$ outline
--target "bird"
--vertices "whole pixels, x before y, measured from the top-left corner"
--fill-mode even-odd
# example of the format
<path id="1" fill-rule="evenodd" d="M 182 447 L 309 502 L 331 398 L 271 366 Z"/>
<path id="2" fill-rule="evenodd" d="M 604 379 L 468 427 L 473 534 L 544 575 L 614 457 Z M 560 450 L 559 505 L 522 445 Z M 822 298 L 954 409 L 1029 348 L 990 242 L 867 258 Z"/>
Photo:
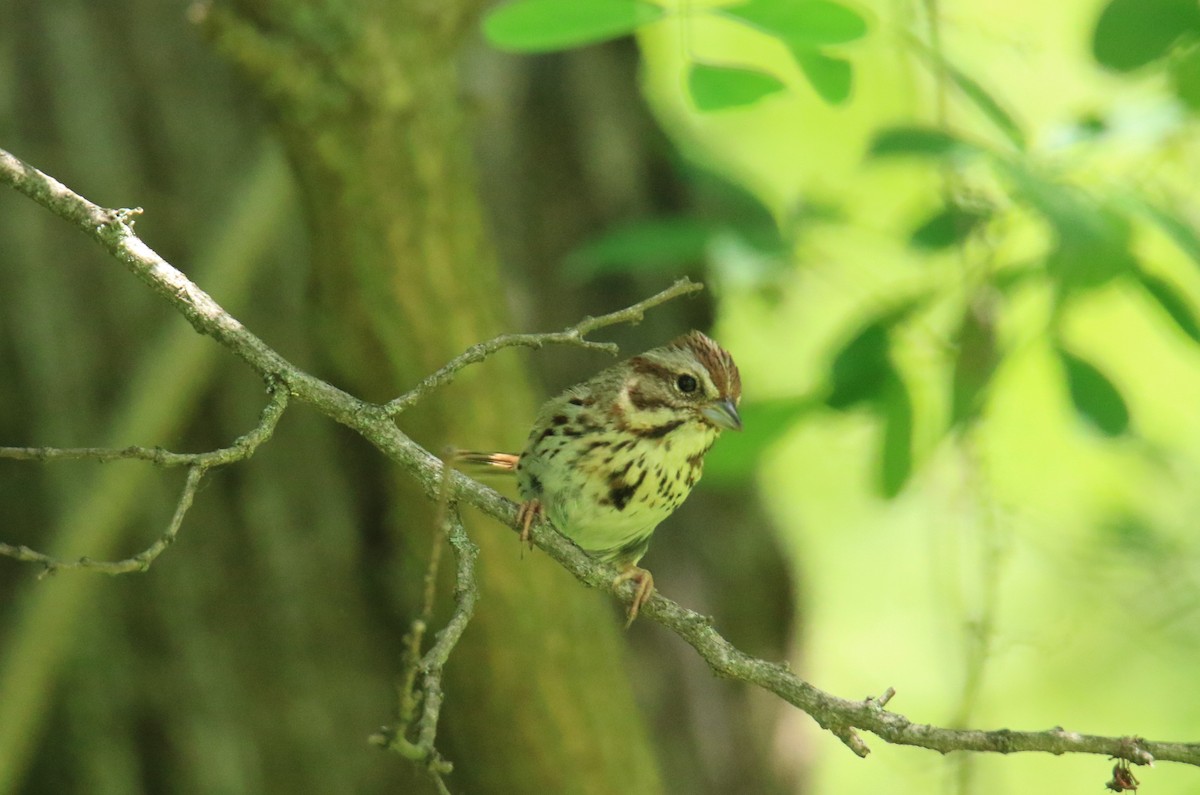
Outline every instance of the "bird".
<path id="1" fill-rule="evenodd" d="M 515 473 L 522 502 L 518 516 L 524 541 L 529 542 L 532 523 L 542 518 L 595 559 L 616 565 L 620 573 L 613 584 L 631 581 L 635 587 L 626 625 L 631 624 L 654 591 L 653 575 L 637 565 L 647 550 L 654 530 L 682 504 L 701 477 L 704 458 L 723 430 L 741 431 L 742 423 L 738 408 L 741 397 L 741 376 L 731 355 L 707 335 L 693 329 L 662 346 L 631 357 L 562 392 L 542 406 L 520 454 L 459 451 L 459 460 Z"/>

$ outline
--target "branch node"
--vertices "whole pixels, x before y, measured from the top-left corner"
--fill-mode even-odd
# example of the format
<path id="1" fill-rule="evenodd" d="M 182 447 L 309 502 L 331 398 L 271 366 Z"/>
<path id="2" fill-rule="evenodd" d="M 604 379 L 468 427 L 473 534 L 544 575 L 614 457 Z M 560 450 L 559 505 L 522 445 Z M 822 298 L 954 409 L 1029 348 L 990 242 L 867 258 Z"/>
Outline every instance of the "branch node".
<path id="1" fill-rule="evenodd" d="M 133 208 L 120 208 L 110 211 L 109 215 L 110 219 L 109 223 L 113 225 L 118 225 L 127 227 L 129 231 L 133 232 L 137 217 L 141 216 L 144 212 L 143 208 L 139 207 Z"/>
<path id="2" fill-rule="evenodd" d="M 1153 766 L 1155 758 L 1145 746 L 1146 742 L 1142 737 L 1134 735 L 1121 738 L 1118 751 L 1113 757 L 1126 760 L 1134 764 L 1148 766 Z"/>
<path id="3" fill-rule="evenodd" d="M 837 737 L 854 753 L 861 758 L 865 758 L 871 753 L 870 749 L 853 727 L 845 724 L 834 724 L 826 728 Z"/>
<path id="4" fill-rule="evenodd" d="M 865 705 L 875 711 L 883 711 L 886 706 L 895 695 L 897 691 L 892 687 L 888 687 L 880 696 L 876 697 L 868 696 L 864 701 Z"/>

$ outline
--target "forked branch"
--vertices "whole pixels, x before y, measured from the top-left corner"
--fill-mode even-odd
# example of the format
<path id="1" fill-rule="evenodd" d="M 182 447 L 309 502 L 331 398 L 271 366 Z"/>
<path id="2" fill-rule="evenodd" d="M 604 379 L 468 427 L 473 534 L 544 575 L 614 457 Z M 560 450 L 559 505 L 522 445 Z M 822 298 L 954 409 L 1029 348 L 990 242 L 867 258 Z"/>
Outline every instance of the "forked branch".
<path id="1" fill-rule="evenodd" d="M 431 500 L 440 497 L 443 474 L 443 463 L 400 431 L 391 418 L 430 390 L 452 378 L 463 367 L 507 346 L 558 343 L 581 344 L 586 333 L 608 323 L 637 320 L 642 310 L 671 297 L 700 289 L 685 280 L 668 291 L 620 313 L 588 320 L 564 332 L 546 335 L 513 335 L 476 346 L 421 383 L 414 390 L 385 405 L 367 403 L 301 371 L 260 340 L 182 274 L 145 245 L 132 231 L 132 213 L 100 208 L 7 153 L 0 150 L 0 182 L 8 183 L 94 238 L 187 318 L 200 333 L 211 335 L 277 388 L 359 433 L 420 482 Z M 642 615 L 670 629 L 692 645 L 718 675 L 758 685 L 798 707 L 862 756 L 869 752 L 857 730 L 869 731 L 887 742 L 942 751 L 1082 753 L 1112 756 L 1137 764 L 1171 761 L 1200 766 L 1200 743 L 1149 742 L 1137 737 L 1110 737 L 1080 734 L 1057 727 L 1041 731 L 986 731 L 945 728 L 916 723 L 886 708 L 890 695 L 860 700 L 841 699 L 804 681 L 782 663 L 755 658 L 741 652 L 716 631 L 710 620 L 656 593 L 642 608 Z M 612 591 L 615 570 L 595 561 L 550 527 L 536 526 L 532 535 L 535 543 L 587 585 Z M 469 504 L 517 530 L 517 506 L 493 490 L 455 471 L 449 474 L 451 500 Z M 477 598 L 472 581 L 465 585 L 456 618 L 422 659 L 421 675 L 427 677 L 438 669 L 435 663 L 450 651 L 470 615 L 462 606 Z M 426 679 L 426 712 L 439 705 L 440 691 L 438 681 Z M 474 559 L 466 544 L 459 551 L 460 569 Z M 614 589 L 628 600 L 629 584 Z M 451 543 L 456 539 L 455 522 L 451 522 Z"/>
<path id="2" fill-rule="evenodd" d="M 185 454 L 172 452 L 159 448 L 136 447 L 106 448 L 0 447 L 0 459 L 36 461 L 87 460 L 102 462 L 118 460 L 147 461 L 162 467 L 188 466 L 188 473 L 173 515 L 164 533 L 147 548 L 131 557 L 118 561 L 100 561 L 85 557 L 72 560 L 61 559 L 37 551 L 23 545 L 12 545 L 0 541 L 0 555 L 41 564 L 45 569 L 43 574 L 50 574 L 62 569 L 90 569 L 110 574 L 120 574 L 146 570 L 175 540 L 203 478 L 210 469 L 247 459 L 271 437 L 288 404 L 286 391 L 276 390 L 261 414 L 259 422 L 253 429 L 239 437 L 228 447 L 202 453 Z"/>

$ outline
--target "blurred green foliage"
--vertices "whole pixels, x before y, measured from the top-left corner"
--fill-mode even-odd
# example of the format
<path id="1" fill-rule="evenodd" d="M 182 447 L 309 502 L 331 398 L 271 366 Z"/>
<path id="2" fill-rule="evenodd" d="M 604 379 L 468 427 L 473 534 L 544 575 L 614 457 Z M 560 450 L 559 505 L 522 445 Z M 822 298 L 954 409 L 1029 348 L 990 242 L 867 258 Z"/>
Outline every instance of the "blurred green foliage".
<path id="1" fill-rule="evenodd" d="M 743 368 L 745 433 L 725 436 L 709 456 L 705 483 L 716 488 L 755 478 L 770 497 L 797 550 L 795 565 L 810 597 L 808 664 L 817 681 L 864 693 L 900 682 L 901 710 L 919 719 L 982 725 L 1063 725 L 1081 730 L 1191 737 L 1200 712 L 1170 696 L 1192 679 L 1192 657 L 1200 648 L 1200 541 L 1193 532 L 1194 482 L 1200 475 L 1200 318 L 1200 213 L 1193 186 L 1200 169 L 1200 8 L 1194 0 L 1082 0 L 1050 5 L 1022 1 L 991 9 L 961 2 L 873 5 L 757 0 L 746 3 L 664 4 L 664 18 L 632 31 L 642 45 L 645 91 L 671 139 L 695 162 L 745 187 L 770 210 L 782 242 L 779 268 L 748 268 L 746 248 L 719 245 L 737 217 L 637 220 L 594 239 L 569 266 L 574 276 L 659 273 L 700 265 L 723 299 L 719 332 Z M 1092 760 L 963 759 L 941 763 L 920 752 L 878 748 L 883 768 L 866 769 L 830 750 L 818 765 L 815 792 L 1022 792 L 1030 780 L 1052 792 L 1101 789 L 1112 767 Z M 1158 791 L 1194 792 L 1194 771 L 1157 768 L 1140 776 Z M 793 728 L 791 741 L 818 745 L 828 738 Z M 1127 684 L 1154 681 L 1139 698 Z"/>
<path id="2" fill-rule="evenodd" d="M 831 54 L 826 49 L 853 42 L 866 35 L 869 29 L 863 15 L 848 6 L 828 0 L 753 0 L 716 9 L 682 4 L 673 9 L 684 32 L 696 17 L 720 18 L 731 24 L 748 27 L 786 47 L 796 65 L 825 102 L 836 105 L 849 100 L 854 73 L 849 61 Z M 627 0 L 516 0 L 493 10 L 484 22 L 484 33 L 494 46 L 514 52 L 547 52 L 624 37 L 663 18 L 661 6 Z M 714 61 L 689 49 L 687 88 L 696 109 L 706 113 L 744 107 L 786 89 L 786 82 L 772 72 L 739 64 Z"/>

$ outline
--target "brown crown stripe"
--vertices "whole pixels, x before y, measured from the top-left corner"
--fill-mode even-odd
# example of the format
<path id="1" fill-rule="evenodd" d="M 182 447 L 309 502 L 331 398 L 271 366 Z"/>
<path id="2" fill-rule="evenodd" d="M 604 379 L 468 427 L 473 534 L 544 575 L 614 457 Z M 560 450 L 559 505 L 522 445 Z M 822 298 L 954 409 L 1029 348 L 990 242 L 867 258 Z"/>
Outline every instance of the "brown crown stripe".
<path id="1" fill-rule="evenodd" d="M 730 354 L 710 338 L 698 331 L 693 331 L 676 339 L 670 345 L 690 350 L 699 362 L 705 367 L 721 395 L 737 400 L 741 393 L 740 374 Z"/>

